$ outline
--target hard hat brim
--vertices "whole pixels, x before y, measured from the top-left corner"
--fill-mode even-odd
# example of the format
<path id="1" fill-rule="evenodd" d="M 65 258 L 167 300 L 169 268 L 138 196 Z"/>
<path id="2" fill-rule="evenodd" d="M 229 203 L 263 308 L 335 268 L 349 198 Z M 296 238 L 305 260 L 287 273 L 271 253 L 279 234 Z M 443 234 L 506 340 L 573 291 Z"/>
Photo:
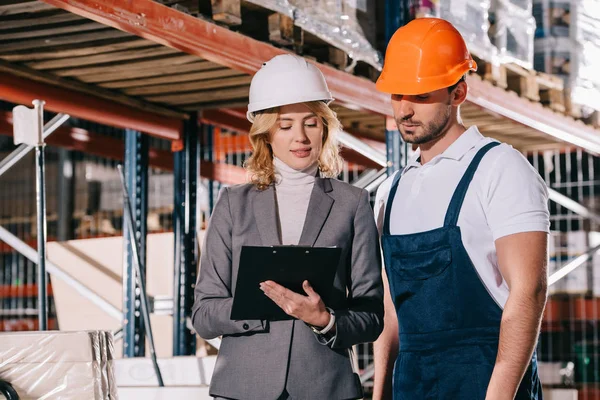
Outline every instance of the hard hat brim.
<path id="1" fill-rule="evenodd" d="M 453 70 L 443 76 L 439 76 L 408 81 L 409 80 L 402 80 L 402 77 L 394 77 L 388 72 L 384 70 L 380 76 L 376 83 L 376 89 L 382 92 L 390 94 L 409 95 L 419 95 L 450 87 L 458 82 L 464 74 L 470 71 L 477 71 L 477 66 L 474 60 L 467 60 Z"/>
<path id="2" fill-rule="evenodd" d="M 253 103 L 249 104 L 247 114 L 246 113 L 247 119 L 251 122 L 253 122 L 255 113 L 269 109 L 288 105 L 305 103 L 313 101 L 322 101 L 328 105 L 335 100 L 334 99 L 330 92 L 322 92 L 303 97 L 297 98 L 292 101 L 287 102 L 283 101 L 271 102 Z"/>

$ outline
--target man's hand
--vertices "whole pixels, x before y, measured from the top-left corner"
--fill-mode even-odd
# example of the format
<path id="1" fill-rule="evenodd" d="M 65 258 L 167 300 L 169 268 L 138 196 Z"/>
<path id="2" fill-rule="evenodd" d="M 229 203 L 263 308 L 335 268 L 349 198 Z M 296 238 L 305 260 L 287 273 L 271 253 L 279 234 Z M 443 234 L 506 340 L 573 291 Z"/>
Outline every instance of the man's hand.
<path id="1" fill-rule="evenodd" d="M 306 296 L 294 292 L 272 281 L 265 281 L 260 284 L 261 290 L 287 314 L 293 317 L 301 320 L 310 325 L 320 328 L 327 326 L 331 317 L 330 313 L 326 309 L 325 305 L 320 297 L 311 286 L 308 281 L 303 281 L 303 286 Z"/>

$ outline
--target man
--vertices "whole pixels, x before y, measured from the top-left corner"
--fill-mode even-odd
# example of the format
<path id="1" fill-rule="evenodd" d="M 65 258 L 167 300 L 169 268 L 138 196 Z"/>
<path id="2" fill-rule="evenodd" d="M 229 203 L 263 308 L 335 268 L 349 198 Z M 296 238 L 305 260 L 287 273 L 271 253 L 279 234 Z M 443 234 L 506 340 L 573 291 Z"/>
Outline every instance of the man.
<path id="1" fill-rule="evenodd" d="M 389 43 L 383 71 L 377 83 L 378 90 L 391 94 L 394 116 L 403 140 L 418 147 L 415 156 L 404 169 L 386 181 L 378 191 L 375 210 L 380 230 L 387 278 L 384 331 L 375 343 L 375 382 L 373 399 L 419 400 L 424 399 L 467 400 L 542 399 L 534 350 L 546 297 L 546 247 L 549 228 L 548 195 L 544 182 L 521 154 L 508 145 L 483 137 L 475 127 L 465 128 L 459 119 L 459 107 L 467 97 L 466 72 L 477 69 L 460 34 L 449 22 L 439 19 L 427 18 L 414 20 L 397 31 Z"/>

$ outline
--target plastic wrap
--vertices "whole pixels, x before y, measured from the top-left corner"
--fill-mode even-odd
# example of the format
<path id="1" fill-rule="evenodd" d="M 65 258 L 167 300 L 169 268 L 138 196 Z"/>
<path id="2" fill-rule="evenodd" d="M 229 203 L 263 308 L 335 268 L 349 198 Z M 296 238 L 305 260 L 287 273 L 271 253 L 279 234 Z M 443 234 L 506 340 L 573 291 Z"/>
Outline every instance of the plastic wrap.
<path id="1" fill-rule="evenodd" d="M 490 26 L 489 20 L 490 0 L 412 0 L 411 13 L 414 18 L 428 17 L 437 17 L 445 19 L 452 23 L 459 31 L 465 40 L 471 52 L 479 58 L 489 62 L 493 62 L 497 61 L 498 50 L 493 46 L 488 34 Z"/>
<path id="2" fill-rule="evenodd" d="M 532 14 L 532 4 L 531 0 L 493 0 L 490 12 L 490 19 L 491 23 L 490 32 L 491 41 L 498 50 L 499 61 L 503 63 L 514 63 L 528 69 L 533 68 L 534 48 L 534 39 L 536 26 L 536 22 Z"/>
<path id="3" fill-rule="evenodd" d="M 355 61 L 362 61 L 381 71 L 383 61 L 381 55 L 373 46 L 375 39 L 375 22 L 374 2 L 362 0 L 247 0 L 253 3 L 288 16 L 293 19 L 296 25 L 318 37 L 322 40 L 342 50 Z"/>
<path id="4" fill-rule="evenodd" d="M 534 50 L 534 37 L 536 22 L 532 15 L 532 0 L 447 0 L 443 1 L 431 0 L 416 0 L 412 5 L 411 14 L 415 17 L 441 17 L 451 22 L 459 31 L 465 40 L 471 52 L 479 58 L 492 63 L 516 63 L 526 68 L 531 68 L 533 64 Z"/>
<path id="5" fill-rule="evenodd" d="M 412 0 L 411 3 L 411 9 L 410 13 L 413 18 L 434 17 L 440 17 L 440 5 L 438 0 Z"/>
<path id="6" fill-rule="evenodd" d="M 112 337 L 101 331 L 79 332 L 65 332 L 50 331 L 46 332 L 20 332 L 0 334 L 0 379 L 9 382 L 14 388 L 22 400 L 39 399 L 50 400 L 54 399 L 67 400 L 111 400 L 117 398 L 116 390 L 110 390 L 112 373 L 109 369 L 108 356 L 108 349 L 112 347 Z"/>
<path id="7" fill-rule="evenodd" d="M 106 343 L 106 365 L 105 369 L 108 382 L 108 387 L 107 391 L 109 400 L 118 400 L 116 381 L 114 373 L 114 357 L 115 351 L 114 347 L 113 336 L 111 332 L 103 331 Z"/>
<path id="8" fill-rule="evenodd" d="M 576 40 L 584 42 L 592 42 L 600 46 L 600 1 L 596 0 L 573 0 L 574 6 L 572 24 L 573 28 L 572 32 Z"/>
<path id="9" fill-rule="evenodd" d="M 570 37 L 570 26 L 571 0 L 552 1 L 546 0 L 533 0 L 533 14 L 536 24 L 535 38 L 554 37 Z"/>
<path id="10" fill-rule="evenodd" d="M 536 33 L 534 65 L 536 70 L 559 75 L 563 77 L 570 94 L 571 103 L 596 110 L 600 110 L 600 76 L 597 72 L 600 67 L 600 3 L 596 0 L 574 0 L 570 2 L 555 2 L 547 0 L 535 0 L 534 7 L 534 12 L 538 26 Z"/>
<path id="11" fill-rule="evenodd" d="M 497 51 L 491 42 L 488 35 L 490 26 L 489 22 L 490 0 L 451 0 L 440 2 L 440 17 L 449 21 L 457 28 L 465 40 L 471 52 L 481 59 L 491 62 L 495 62 L 497 55 Z"/>
<path id="12" fill-rule="evenodd" d="M 574 44 L 573 49 L 570 84 L 572 102 L 596 110 L 600 110 L 600 75 L 598 71 L 600 67 L 600 2 L 596 0 L 574 0 L 573 17 L 571 23 L 571 37 Z"/>
<path id="13" fill-rule="evenodd" d="M 534 67 L 536 70 L 560 76 L 566 79 L 569 77 L 571 65 L 571 50 L 572 43 L 570 38 L 558 37 L 547 37 L 540 39 L 536 39 L 535 44 Z"/>
<path id="14" fill-rule="evenodd" d="M 590 42 L 579 43 L 577 47 L 579 49 L 578 53 L 573 56 L 572 60 L 570 85 L 571 91 L 571 102 L 596 110 L 600 110 L 600 74 L 597 73 L 600 66 L 600 45 Z"/>
<path id="15" fill-rule="evenodd" d="M 514 7 L 520 10 L 522 10 L 531 16 L 532 14 L 533 0 L 502 0 L 503 3 L 509 7 Z"/>

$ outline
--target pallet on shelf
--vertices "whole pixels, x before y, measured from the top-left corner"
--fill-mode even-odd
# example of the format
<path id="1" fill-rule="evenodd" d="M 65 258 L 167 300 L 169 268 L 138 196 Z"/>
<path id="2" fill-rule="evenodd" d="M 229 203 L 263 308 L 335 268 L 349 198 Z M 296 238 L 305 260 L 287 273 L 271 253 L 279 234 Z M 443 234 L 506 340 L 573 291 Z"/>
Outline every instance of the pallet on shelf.
<path id="1" fill-rule="evenodd" d="M 268 42 L 278 47 L 283 47 L 290 51 L 314 60 L 374 81 L 379 77 L 379 71 L 369 64 L 362 62 L 350 64 L 348 53 L 296 25 L 293 18 L 288 15 L 274 11 L 248 1 L 240 0 L 197 0 L 193 2 L 186 0 L 158 0 L 163 4 L 203 19 L 208 19 L 220 25 L 239 32 L 245 35 L 261 41 Z"/>
<path id="2" fill-rule="evenodd" d="M 592 110 L 588 107 L 572 102 L 570 89 L 566 86 L 564 78 L 561 76 L 529 69 L 513 63 L 495 63 L 484 60 L 474 55 L 478 68 L 477 74 L 494 85 L 516 93 L 521 97 L 541 104 L 555 111 L 580 120 L 587 124 L 597 128 L 600 127 L 600 110 Z"/>
<path id="3" fill-rule="evenodd" d="M 474 57 L 478 65 L 478 74 L 488 81 L 499 87 L 516 92 L 519 96 L 535 102 L 539 102 L 556 111 L 565 112 L 566 110 L 565 104 L 564 85 L 562 78 L 549 74 L 528 69 L 516 64 L 501 64 L 486 61 L 477 57 Z"/>

